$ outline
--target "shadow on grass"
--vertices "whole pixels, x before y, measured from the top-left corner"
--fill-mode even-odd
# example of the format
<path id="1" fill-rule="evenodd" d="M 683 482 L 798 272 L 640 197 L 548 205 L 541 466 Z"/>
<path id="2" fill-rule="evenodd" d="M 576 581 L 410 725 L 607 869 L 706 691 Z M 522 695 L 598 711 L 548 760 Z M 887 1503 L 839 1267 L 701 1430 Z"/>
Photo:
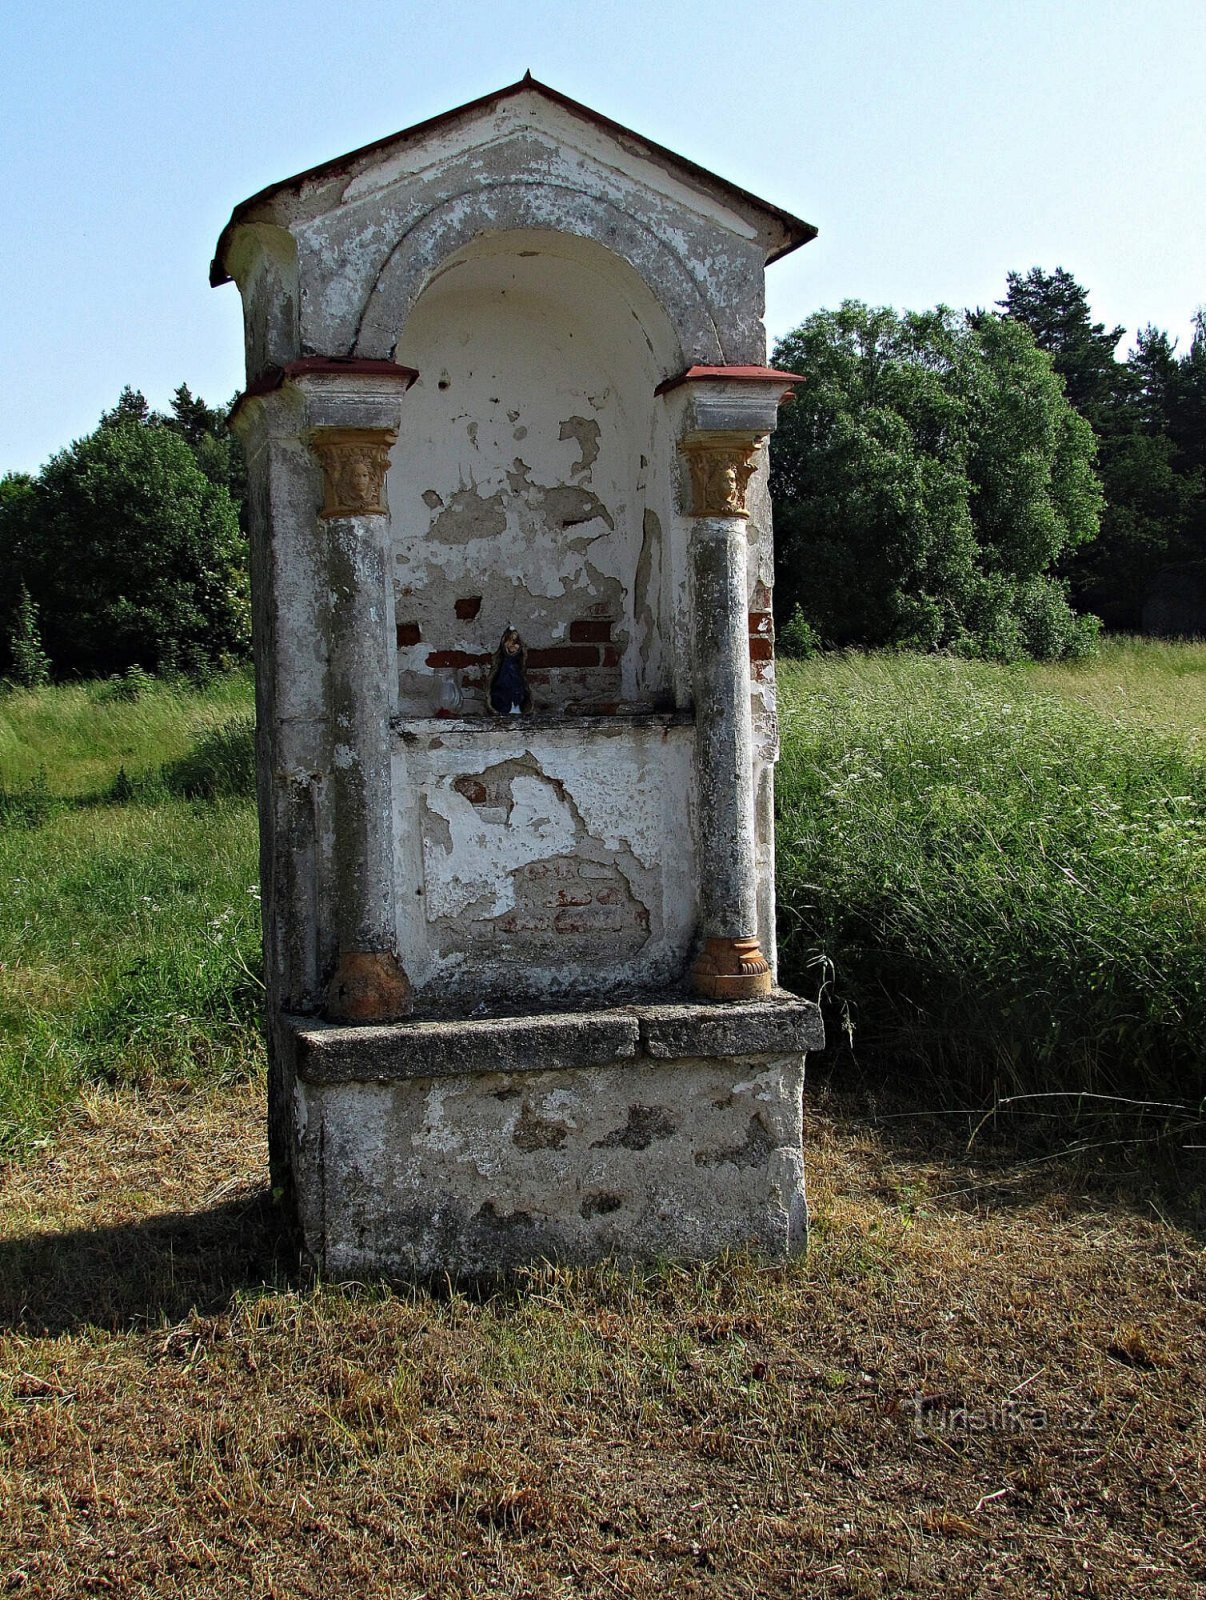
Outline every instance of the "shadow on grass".
<path id="1" fill-rule="evenodd" d="M 266 1189 L 253 1195 L 197 1212 L 168 1214 L 129 1223 L 36 1235 L 0 1242 L 0 1329 L 55 1336 L 95 1327 L 113 1331 L 180 1321 L 193 1310 L 208 1314 L 222 1309 L 236 1291 L 263 1287 L 283 1289 L 297 1285 L 301 1274 L 298 1242 Z"/>
<path id="2" fill-rule="evenodd" d="M 805 1164 L 809 1163 L 807 1121 L 810 1108 L 847 1134 L 865 1134 L 878 1148 L 883 1180 L 881 1199 L 911 1194 L 926 1203 L 987 1212 L 1053 1204 L 1060 1211 L 1118 1208 L 1173 1224 L 1197 1239 L 1206 1237 L 1206 1128 L 1190 1106 L 1175 1114 L 1141 1113 L 1126 1104 L 1024 1097 L 989 1114 L 984 1107 L 958 1107 L 959 1094 L 939 1079 L 895 1081 L 890 1072 L 858 1067 L 827 1056 L 810 1058 L 806 1105 Z"/>

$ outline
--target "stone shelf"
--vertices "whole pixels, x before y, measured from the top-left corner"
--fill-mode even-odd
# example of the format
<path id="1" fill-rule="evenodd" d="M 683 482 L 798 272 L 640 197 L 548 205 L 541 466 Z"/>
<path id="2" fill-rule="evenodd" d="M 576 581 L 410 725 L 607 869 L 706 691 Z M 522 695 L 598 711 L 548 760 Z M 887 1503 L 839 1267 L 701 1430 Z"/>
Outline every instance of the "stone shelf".
<path id="1" fill-rule="evenodd" d="M 391 718 L 390 728 L 408 743 L 446 732 L 480 737 L 521 732 L 595 734 L 639 728 L 663 729 L 694 725 L 695 718 L 692 710 L 657 711 L 649 708 L 609 712 L 540 712 L 521 716 L 495 716 L 483 713 L 448 716 L 398 716 Z"/>
<path id="2" fill-rule="evenodd" d="M 594 1010 L 532 1012 L 518 1015 L 440 1019 L 411 1019 L 388 1025 L 345 1027 L 296 1016 L 286 1022 L 295 1039 L 297 1076 L 309 1083 L 383 1082 L 500 1072 L 560 1071 L 609 1065 L 639 1065 L 641 1061 L 803 1053 L 821 1048 L 825 1040 L 818 1006 L 781 991 L 759 1001 L 727 1003 L 675 999 Z"/>

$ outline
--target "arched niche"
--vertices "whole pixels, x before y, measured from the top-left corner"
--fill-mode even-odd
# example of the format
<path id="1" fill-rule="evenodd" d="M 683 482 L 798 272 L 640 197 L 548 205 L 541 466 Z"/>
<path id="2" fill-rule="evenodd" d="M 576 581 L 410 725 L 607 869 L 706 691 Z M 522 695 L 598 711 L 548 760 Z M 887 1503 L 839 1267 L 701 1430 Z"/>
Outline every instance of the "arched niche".
<path id="1" fill-rule="evenodd" d="M 674 676 L 669 656 L 675 454 L 664 404 L 653 393 L 660 379 L 680 368 L 684 357 L 673 324 L 631 265 L 593 241 L 543 228 L 481 236 L 444 259 L 419 295 L 397 339 L 396 360 L 421 374 L 407 398 L 390 474 L 399 673 L 399 713 L 427 715 L 461 695 L 465 713 L 484 711 L 489 658 L 506 624 L 520 628 L 530 649 L 530 680 L 537 709 L 550 712 L 667 704 Z"/>

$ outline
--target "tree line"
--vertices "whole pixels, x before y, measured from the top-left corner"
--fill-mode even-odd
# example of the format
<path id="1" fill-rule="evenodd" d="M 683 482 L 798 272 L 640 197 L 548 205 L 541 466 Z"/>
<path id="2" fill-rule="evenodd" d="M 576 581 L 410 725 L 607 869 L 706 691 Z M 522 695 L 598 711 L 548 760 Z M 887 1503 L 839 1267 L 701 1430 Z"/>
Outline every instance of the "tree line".
<path id="1" fill-rule="evenodd" d="M 776 613 L 787 648 L 856 645 L 950 650 L 998 658 L 1069 656 L 1091 650 L 1098 626 L 1137 630 L 1148 583 L 1169 567 L 1206 574 L 1206 313 L 1199 312 L 1189 350 L 1180 355 L 1166 333 L 1148 326 L 1123 361 L 1115 354 L 1124 330 L 1093 321 L 1086 292 L 1067 271 L 1035 269 L 1007 276 L 1007 293 L 994 311 L 898 313 L 853 303 L 813 315 L 775 347 L 773 363 L 806 375 L 771 442 L 777 549 Z"/>
<path id="2" fill-rule="evenodd" d="M 197 678 L 246 660 L 251 645 L 247 538 L 242 516 L 246 479 L 241 449 L 219 413 L 181 384 L 166 414 L 153 411 L 142 394 L 127 387 L 93 432 L 52 457 L 37 476 L 12 472 L 0 479 L 0 562 L 7 577 L 0 633 L 5 645 L 0 672 L 30 686 L 55 678 L 107 676 L 138 668 L 151 673 L 179 672 Z"/>
<path id="3" fill-rule="evenodd" d="M 776 612 L 784 647 L 894 646 L 989 656 L 1054 658 L 1092 651 L 1098 628 L 1137 629 L 1146 587 L 1161 570 L 1206 571 L 1206 312 L 1199 312 L 1190 348 L 1180 354 L 1166 333 L 1147 326 L 1123 360 L 1116 353 L 1123 331 L 1093 320 L 1086 292 L 1065 269 L 1037 269 L 1007 275 L 1007 292 L 994 310 L 898 312 L 851 303 L 812 315 L 776 346 L 772 361 L 806 376 L 772 438 L 771 480 L 776 518 Z M 54 456 L 36 476 L 11 472 L 0 480 L 0 560 L 7 579 L 0 602 L 0 673 L 20 683 L 141 670 L 202 675 L 247 659 L 250 638 L 244 464 L 223 416 L 181 384 L 164 414 L 128 387 L 92 433 Z"/>

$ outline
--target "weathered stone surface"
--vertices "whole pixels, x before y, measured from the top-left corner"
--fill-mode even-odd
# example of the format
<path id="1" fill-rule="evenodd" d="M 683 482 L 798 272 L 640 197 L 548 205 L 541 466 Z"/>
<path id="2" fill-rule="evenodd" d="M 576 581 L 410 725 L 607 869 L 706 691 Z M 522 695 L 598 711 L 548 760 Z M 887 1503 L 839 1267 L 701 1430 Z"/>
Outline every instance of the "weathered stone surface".
<path id="1" fill-rule="evenodd" d="M 725 1004 L 678 1000 L 635 1004 L 608 1010 L 442 1020 L 407 1020 L 383 1026 L 338 1027 L 304 1018 L 290 1018 L 299 1077 L 314 1083 L 350 1082 L 494 1072 L 573 1069 L 647 1058 L 656 1060 L 794 1054 L 822 1048 L 825 1038 L 817 1006 L 780 990 L 765 1000 Z"/>
<path id="2" fill-rule="evenodd" d="M 377 1272 L 489 1274 L 541 1259 L 700 1257 L 748 1245 L 780 1259 L 802 1248 L 806 1235 L 801 1116 L 803 1061 L 799 1055 L 613 1064 L 579 1069 L 445 1077 L 376 1083 L 299 1084 L 300 1169 L 311 1197 L 306 1242 L 324 1272 L 337 1276 Z"/>
<path id="3" fill-rule="evenodd" d="M 579 1069 L 636 1057 L 639 1041 L 639 1024 L 635 1016 L 621 1011 L 442 1021 L 410 1021 L 387 1026 L 344 1028 L 298 1021 L 296 1051 L 298 1075 L 307 1082 L 331 1084 L 472 1074 L 486 1071 L 505 1073 L 524 1071 L 537 1064 L 547 1070 Z"/>
<path id="4" fill-rule="evenodd" d="M 641 1051 L 649 1057 L 671 1059 L 692 1056 L 698 1057 L 817 1051 L 824 1046 L 824 1032 L 818 1006 L 781 991 L 764 1001 L 732 1004 L 670 1004 L 638 1007 Z"/>

